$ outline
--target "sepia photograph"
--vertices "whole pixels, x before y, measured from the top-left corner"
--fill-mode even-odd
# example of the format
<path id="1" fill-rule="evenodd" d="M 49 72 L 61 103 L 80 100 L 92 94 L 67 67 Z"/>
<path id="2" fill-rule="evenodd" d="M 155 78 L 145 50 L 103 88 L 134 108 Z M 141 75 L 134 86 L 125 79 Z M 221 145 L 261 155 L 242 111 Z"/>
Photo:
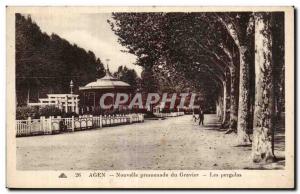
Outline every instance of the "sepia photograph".
<path id="1" fill-rule="evenodd" d="M 51 187 L 114 188 L 118 187 L 149 188 L 175 187 L 230 188 L 294 188 L 294 62 L 293 31 L 294 7 L 242 7 L 238 8 L 222 7 L 192 7 L 188 8 L 156 7 L 141 8 L 127 7 L 111 8 L 95 7 L 7 7 L 7 101 L 8 105 L 7 132 L 8 187 Z M 55 181 L 48 183 L 33 182 L 34 177 L 44 177 L 49 172 Z M 29 179 L 22 183 L 16 173 L 23 173 Z M 229 184 L 224 181 L 240 181 L 242 184 Z M 85 182 L 74 187 L 75 182 L 81 180 Z M 153 183 L 143 184 L 145 180 Z"/>

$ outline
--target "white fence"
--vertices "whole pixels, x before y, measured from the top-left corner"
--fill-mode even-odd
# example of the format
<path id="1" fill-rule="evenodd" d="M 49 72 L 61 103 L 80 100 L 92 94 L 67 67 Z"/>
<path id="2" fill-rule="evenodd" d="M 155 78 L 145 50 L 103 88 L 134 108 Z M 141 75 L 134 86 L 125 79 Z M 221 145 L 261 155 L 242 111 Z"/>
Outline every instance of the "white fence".
<path id="1" fill-rule="evenodd" d="M 155 116 L 162 117 L 175 117 L 184 115 L 184 112 L 172 112 L 170 113 L 154 113 Z"/>
<path id="2" fill-rule="evenodd" d="M 69 118 L 53 117 L 46 118 L 42 117 L 39 119 L 34 119 L 28 118 L 28 120 L 16 120 L 16 137 L 22 136 L 41 135 L 48 134 L 52 134 L 64 132 L 72 132 L 81 130 L 85 130 L 95 128 L 100 128 L 110 126 L 121 125 L 135 123 L 140 122 L 144 122 L 144 114 L 128 114 L 126 115 L 119 115 L 97 116 L 87 115 L 76 117 Z"/>

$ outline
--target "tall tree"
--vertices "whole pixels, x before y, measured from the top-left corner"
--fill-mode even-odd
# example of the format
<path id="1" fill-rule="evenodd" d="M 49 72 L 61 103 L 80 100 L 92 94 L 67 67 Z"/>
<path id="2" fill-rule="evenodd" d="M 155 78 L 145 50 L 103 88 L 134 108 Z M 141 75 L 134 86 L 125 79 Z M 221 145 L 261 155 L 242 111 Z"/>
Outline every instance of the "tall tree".
<path id="1" fill-rule="evenodd" d="M 206 38 L 203 34 L 212 34 L 211 31 L 207 32 L 208 22 L 200 22 L 203 14 L 199 13 L 113 13 L 114 21 L 110 22 L 114 31 L 119 37 L 120 43 L 127 47 L 129 52 L 138 56 L 137 64 L 139 64 L 145 68 L 145 72 L 152 72 L 153 77 L 159 78 L 158 81 L 160 86 L 159 89 L 163 90 L 174 91 L 187 88 L 205 88 L 208 99 L 217 99 L 215 90 L 220 87 L 224 78 L 224 70 L 226 67 L 225 59 L 218 56 L 219 52 L 217 48 L 211 52 L 205 45 L 202 40 Z M 212 43 L 214 44 L 207 46 L 212 48 L 217 47 L 217 42 Z"/>
<path id="2" fill-rule="evenodd" d="M 117 72 L 116 71 L 113 75 L 119 79 L 125 82 L 126 82 L 131 85 L 131 86 L 134 90 L 138 89 L 138 85 L 140 81 L 140 80 L 135 70 L 133 69 L 129 69 L 125 66 L 119 66 Z"/>
<path id="3" fill-rule="evenodd" d="M 84 85 L 96 79 L 97 76 L 104 72 L 103 64 L 99 58 L 96 58 L 95 54 L 91 51 L 86 51 L 76 45 L 72 45 L 67 41 L 55 34 L 48 35 L 42 32 L 38 25 L 34 23 L 30 16 L 24 16 L 20 14 L 16 14 L 16 67 L 16 81 L 17 101 L 18 107 L 26 104 L 28 100 L 37 100 L 38 97 L 42 97 L 48 93 L 69 93 L 70 91 L 69 85 L 71 80 L 75 83 L 74 92 L 78 92 L 78 85 Z"/>
<path id="4" fill-rule="evenodd" d="M 253 117 L 254 85 L 257 84 L 253 79 L 258 75 L 254 71 L 254 17 L 252 12 L 231 12 L 229 13 L 143 13 L 139 15 L 138 13 L 118 13 L 113 15 L 116 22 L 112 24 L 112 28 L 119 37 L 121 43 L 128 47 L 129 51 L 138 56 L 138 64 L 142 65 L 155 75 L 161 72 L 163 78 L 167 78 L 170 84 L 174 83 L 171 78 L 180 80 L 181 76 L 190 81 L 194 88 L 201 88 L 206 95 L 206 99 L 213 99 L 223 110 L 222 116 L 224 126 L 229 121 L 229 130 L 226 132 L 237 132 L 237 140 L 238 144 L 250 144 L 249 128 L 252 128 Z M 161 79 L 157 81 L 161 86 L 165 79 Z M 227 116 L 229 112 L 227 107 L 230 104 L 230 117 Z M 228 91 L 230 91 L 230 102 L 228 100 Z M 163 69 L 157 69 L 162 63 Z M 220 103 L 220 94 L 223 100 Z M 282 56 L 282 51 L 277 50 Z M 224 92 L 221 94 L 220 90 Z"/>
<path id="5" fill-rule="evenodd" d="M 250 74 L 249 69 L 252 64 L 250 59 L 251 57 L 252 47 L 248 44 L 252 42 L 251 35 L 253 31 L 253 17 L 251 13 L 222 13 L 217 16 L 221 23 L 224 25 L 234 41 L 238 49 L 239 53 L 239 92 L 238 114 L 238 118 L 233 122 L 237 124 L 238 144 L 249 144 L 250 142 L 249 137 L 247 133 L 247 129 L 250 121 L 249 117 L 250 109 L 249 105 L 250 101 L 249 95 L 250 93 L 250 84 L 249 86 L 250 78 Z"/>
<path id="6" fill-rule="evenodd" d="M 252 146 L 252 157 L 254 162 L 269 162 L 274 160 L 273 148 L 274 120 L 274 90 L 272 54 L 272 44 L 271 21 L 271 13 L 255 13 L 255 74 L 256 76 L 255 81 L 256 85 L 255 100 L 254 123 L 253 139 Z"/>

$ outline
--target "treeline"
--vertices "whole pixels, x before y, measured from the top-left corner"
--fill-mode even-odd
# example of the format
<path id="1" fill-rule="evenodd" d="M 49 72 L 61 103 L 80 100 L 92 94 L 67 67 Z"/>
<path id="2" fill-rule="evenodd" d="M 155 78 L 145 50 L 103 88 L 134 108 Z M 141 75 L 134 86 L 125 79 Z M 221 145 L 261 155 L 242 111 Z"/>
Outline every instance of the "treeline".
<path id="1" fill-rule="evenodd" d="M 39 26 L 32 20 L 30 16 L 24 16 L 19 13 L 15 15 L 16 23 L 16 37 L 16 79 L 17 105 L 21 106 L 26 104 L 29 96 L 31 101 L 36 101 L 38 97 L 43 97 L 48 93 L 70 93 L 70 81 L 73 80 L 75 93 L 78 88 L 78 85 L 82 86 L 105 74 L 103 64 L 100 59 L 96 57 L 92 51 L 87 51 L 79 47 L 75 44 L 71 44 L 66 40 L 55 34 L 48 35 L 42 32 Z"/>
<path id="2" fill-rule="evenodd" d="M 133 90 L 137 90 L 140 89 L 141 80 L 138 76 L 135 70 L 133 69 L 128 68 L 125 66 L 119 66 L 117 71 L 113 73 L 113 76 L 118 79 L 127 83 L 131 86 Z"/>
<path id="3" fill-rule="evenodd" d="M 284 12 L 261 12 L 183 13 L 168 13 L 159 12 L 155 13 L 113 13 L 113 19 L 110 23 L 112 29 L 119 38 L 119 42 L 128 49 L 128 52 L 138 57 L 137 64 L 143 67 L 142 79 L 149 82 L 142 82 L 145 90 L 154 91 L 199 91 L 205 96 L 206 106 L 213 102 L 222 123 L 222 128 L 227 128 L 227 133 L 233 132 L 237 134 L 236 139 L 237 145 L 247 145 L 252 143 L 252 158 L 254 162 L 267 162 L 275 160 L 274 151 L 274 132 L 277 128 L 281 113 L 285 111 L 285 81 L 284 20 Z"/>

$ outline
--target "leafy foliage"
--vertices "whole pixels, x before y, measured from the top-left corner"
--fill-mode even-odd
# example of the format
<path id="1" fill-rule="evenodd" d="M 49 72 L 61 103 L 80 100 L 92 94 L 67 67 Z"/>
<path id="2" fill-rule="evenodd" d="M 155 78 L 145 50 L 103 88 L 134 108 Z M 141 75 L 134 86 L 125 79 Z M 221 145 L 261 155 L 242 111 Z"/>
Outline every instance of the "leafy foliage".
<path id="1" fill-rule="evenodd" d="M 16 119 L 19 120 L 26 120 L 29 118 L 27 117 L 35 118 L 39 118 L 40 114 L 39 113 L 38 108 L 34 107 L 23 106 L 21 107 L 17 107 L 16 110 Z"/>
<path id="2" fill-rule="evenodd" d="M 139 87 L 140 79 L 137 74 L 135 70 L 133 69 L 129 69 L 125 66 L 119 66 L 118 70 L 113 75 L 118 78 L 118 79 L 127 83 L 131 85 L 132 88 L 136 90 Z"/>
<path id="3" fill-rule="evenodd" d="M 33 22 L 30 16 L 25 17 L 20 14 L 16 14 L 16 80 L 17 102 L 18 106 L 25 105 L 28 95 L 33 100 L 43 96 L 47 93 L 70 93 L 69 84 L 72 79 L 75 85 L 74 90 L 76 93 L 79 85 L 84 85 L 95 79 L 104 75 L 104 68 L 100 59 L 96 57 L 92 51 L 86 51 L 75 44 L 73 46 L 67 41 L 54 34 L 48 35 L 42 32 L 38 25 Z"/>
<path id="4" fill-rule="evenodd" d="M 49 117 L 50 116 L 69 116 L 64 114 L 63 113 L 59 108 L 58 108 L 54 106 L 48 106 L 37 108 L 39 107 L 22 106 L 16 108 L 16 119 L 19 120 L 27 120 L 29 116 L 30 117 L 33 119 L 37 119 L 41 116 Z"/>
<path id="5" fill-rule="evenodd" d="M 233 48 L 232 40 L 221 26 L 207 21 L 207 16 L 203 13 L 159 13 L 114 13 L 113 18 L 110 22 L 112 29 L 119 38 L 119 42 L 128 49 L 128 52 L 134 54 L 138 57 L 136 64 L 145 68 L 142 74 L 142 88 L 148 91 L 172 92 L 185 91 L 200 91 L 204 94 L 210 96 L 209 99 L 215 99 L 216 90 L 219 90 L 222 84 L 219 78 L 223 76 L 228 60 L 225 55 L 220 46 L 221 43 L 231 49 Z M 222 36 L 225 40 L 222 43 Z"/>
<path id="6" fill-rule="evenodd" d="M 54 106 L 44 106 L 46 107 L 41 107 L 39 110 L 40 117 L 41 116 L 46 116 L 44 117 L 55 116 L 62 116 L 62 111 L 58 108 Z"/>

